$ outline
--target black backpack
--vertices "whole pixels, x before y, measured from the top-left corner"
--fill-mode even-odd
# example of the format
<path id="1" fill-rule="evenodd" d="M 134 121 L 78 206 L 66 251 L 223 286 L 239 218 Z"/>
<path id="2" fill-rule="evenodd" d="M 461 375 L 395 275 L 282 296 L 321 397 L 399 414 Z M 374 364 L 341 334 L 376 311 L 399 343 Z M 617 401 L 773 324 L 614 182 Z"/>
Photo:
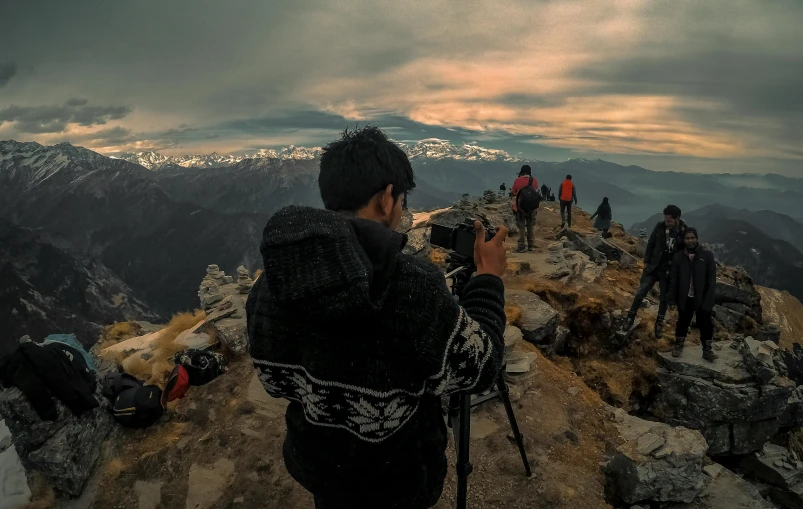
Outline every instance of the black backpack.
<path id="1" fill-rule="evenodd" d="M 102 394 L 107 398 L 112 401 L 123 391 L 128 389 L 142 386 L 143 382 L 135 377 L 127 373 L 118 371 L 108 372 L 104 378 L 102 388 Z"/>
<path id="2" fill-rule="evenodd" d="M 539 191 L 532 187 L 533 178 L 529 177 L 528 184 L 518 192 L 517 196 L 518 210 L 525 213 L 530 213 L 539 208 L 541 199 Z"/>
<path id="3" fill-rule="evenodd" d="M 207 384 L 226 371 L 224 357 L 219 354 L 198 349 L 191 349 L 184 352 L 177 353 L 174 360 L 176 364 L 184 366 L 189 376 L 189 381 L 190 385 L 199 386 Z"/>
<path id="4" fill-rule="evenodd" d="M 113 403 L 112 412 L 114 419 L 120 424 L 127 427 L 145 428 L 155 423 L 163 415 L 163 407 L 161 401 L 162 391 L 159 387 L 152 385 L 142 385 L 137 387 L 132 387 L 124 390 L 117 395 Z"/>

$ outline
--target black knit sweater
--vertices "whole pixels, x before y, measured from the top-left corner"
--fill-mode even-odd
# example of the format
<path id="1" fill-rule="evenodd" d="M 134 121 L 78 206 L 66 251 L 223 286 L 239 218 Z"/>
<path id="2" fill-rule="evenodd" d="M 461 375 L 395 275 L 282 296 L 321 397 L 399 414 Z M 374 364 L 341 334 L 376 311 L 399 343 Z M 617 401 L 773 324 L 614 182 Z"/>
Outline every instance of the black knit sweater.
<path id="1" fill-rule="evenodd" d="M 307 489 L 320 497 L 353 494 L 383 500 L 383 507 L 406 507 L 426 500 L 432 505 L 440 495 L 446 471 L 446 431 L 439 397 L 457 391 L 480 392 L 492 386 L 501 364 L 505 321 L 503 283 L 497 276 L 478 275 L 466 286 L 462 307 L 455 302 L 440 271 L 431 264 L 401 253 L 407 237 L 368 220 L 350 219 L 333 212 L 303 207 L 288 207 L 277 212 L 265 227 L 261 248 L 265 269 L 249 295 L 247 309 L 251 353 L 267 393 L 290 400 L 286 415 L 287 433 L 283 455 L 289 472 Z"/>

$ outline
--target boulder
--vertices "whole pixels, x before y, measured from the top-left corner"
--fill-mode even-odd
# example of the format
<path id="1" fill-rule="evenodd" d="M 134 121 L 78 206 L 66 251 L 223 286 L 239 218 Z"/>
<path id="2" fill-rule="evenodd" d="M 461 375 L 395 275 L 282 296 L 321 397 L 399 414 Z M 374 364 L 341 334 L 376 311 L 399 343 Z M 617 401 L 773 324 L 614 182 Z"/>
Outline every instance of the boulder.
<path id="1" fill-rule="evenodd" d="M 606 255 L 588 243 L 591 237 L 585 237 L 565 227 L 557 236 L 557 238 L 565 237 L 572 243 L 573 249 L 581 252 L 589 257 L 589 259 L 595 263 L 599 264 L 607 262 L 607 258 Z M 592 237 L 607 244 L 611 244 L 603 240 L 596 237 Z"/>
<path id="2" fill-rule="evenodd" d="M 701 431 L 708 442 L 710 455 L 746 454 L 759 450 L 769 438 L 776 434 L 787 411 L 788 401 L 795 387 L 792 381 L 779 376 L 766 383 L 757 378 L 746 368 L 741 349 L 731 348 L 732 342 L 723 342 L 717 362 L 711 364 L 703 360 L 700 345 L 687 345 L 680 357 L 676 358 L 669 353 L 660 353 L 657 358 L 660 366 L 657 373 L 659 390 L 649 409 L 651 413 L 663 421 L 673 425 L 680 425 Z"/>
<path id="3" fill-rule="evenodd" d="M 702 470 L 707 447 L 706 441 L 699 432 L 681 427 L 672 427 L 666 424 L 647 421 L 628 415 L 617 415 L 617 427 L 624 443 L 617 448 L 612 458 L 605 467 L 605 472 L 611 479 L 618 497 L 628 504 L 645 501 L 668 502 L 691 502 L 706 489 L 707 479 Z"/>
<path id="4" fill-rule="evenodd" d="M 739 344 L 739 350 L 743 357 L 744 362 L 744 366 L 751 375 L 763 384 L 767 384 L 779 374 L 775 366 L 775 357 L 778 353 L 778 346 L 774 343 L 770 341 L 763 343 L 749 337 Z"/>
<path id="5" fill-rule="evenodd" d="M 731 332 L 739 332 L 745 330 L 743 320 L 745 313 L 734 310 L 729 307 L 721 305 L 715 305 L 713 309 L 715 319 L 727 330 Z"/>
<path id="6" fill-rule="evenodd" d="M 703 469 L 712 479 L 699 498 L 689 503 L 667 505 L 665 509 L 776 509 L 773 505 L 765 500 L 755 487 L 729 470 L 719 465 L 715 464 Z M 716 472 L 714 476 L 708 472 Z"/>
<path id="7" fill-rule="evenodd" d="M 430 228 L 426 227 L 412 229 L 408 233 L 408 239 L 403 249 L 403 253 L 411 255 L 415 255 L 428 256 L 432 250 L 432 246 L 429 242 L 430 232 Z"/>
<path id="8" fill-rule="evenodd" d="M 743 305 L 750 309 L 745 314 L 760 324 L 763 322 L 763 316 L 761 304 L 761 297 L 755 287 L 751 278 L 743 269 L 736 267 L 729 267 L 722 265 L 718 265 L 717 272 L 716 304 L 724 306 L 729 306 L 733 310 L 739 311 L 742 307 L 733 305 Z"/>
<path id="9" fill-rule="evenodd" d="M 505 300 L 507 304 L 517 306 L 521 311 L 521 316 L 518 324 L 523 334 L 524 339 L 536 345 L 542 345 L 549 336 L 554 333 L 557 327 L 559 318 L 559 313 L 533 293 L 525 290 L 505 290 Z"/>
<path id="10" fill-rule="evenodd" d="M 770 324 L 762 326 L 756 334 L 755 337 L 756 341 L 762 341 L 760 342 L 769 341 L 779 345 L 781 332 L 779 328 L 775 325 Z"/>
<path id="11" fill-rule="evenodd" d="M 53 422 L 41 421 L 21 391 L 16 388 L 10 388 L 0 393 L 0 413 L 10 427 L 15 445 L 26 469 L 40 471 L 54 490 L 70 496 L 80 495 L 90 477 L 100 452 L 100 448 L 111 428 L 112 423 L 110 414 L 101 406 L 78 417 L 74 416 L 60 401 L 56 400 L 58 419 Z M 95 396 L 98 401 L 103 401 L 99 383 Z"/>

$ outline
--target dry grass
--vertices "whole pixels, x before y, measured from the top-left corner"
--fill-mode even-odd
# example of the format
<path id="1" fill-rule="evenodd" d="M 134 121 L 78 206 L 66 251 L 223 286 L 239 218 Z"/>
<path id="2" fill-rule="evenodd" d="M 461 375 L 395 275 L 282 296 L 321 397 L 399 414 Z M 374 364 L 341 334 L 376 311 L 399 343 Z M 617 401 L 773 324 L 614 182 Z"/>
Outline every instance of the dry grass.
<path id="1" fill-rule="evenodd" d="M 106 470 L 106 476 L 112 479 L 117 479 L 126 469 L 124 462 L 119 458 L 113 458 L 110 462 Z"/>
<path id="2" fill-rule="evenodd" d="M 587 385 L 601 395 L 610 403 L 623 408 L 629 408 L 630 396 L 633 390 L 633 374 L 631 370 L 625 369 L 621 364 L 598 359 L 578 359 L 576 363 L 577 370 Z"/>
<path id="3" fill-rule="evenodd" d="M 172 357 L 177 353 L 184 350 L 184 346 L 173 342 L 181 333 L 193 327 L 205 317 L 205 312 L 197 310 L 191 313 L 183 313 L 175 315 L 168 324 L 155 339 L 152 346 L 153 350 L 147 360 L 142 358 L 142 354 L 136 353 L 126 358 L 123 352 L 111 352 L 104 354 L 105 358 L 113 360 L 123 367 L 126 372 L 138 378 L 147 380 L 148 384 L 163 387 L 167 376 L 173 369 Z"/>
<path id="4" fill-rule="evenodd" d="M 34 473 L 30 485 L 31 491 L 32 493 L 31 502 L 20 507 L 17 509 L 51 509 L 56 507 L 56 501 L 54 492 L 47 483 L 43 475 L 39 473 Z"/>
<path id="5" fill-rule="evenodd" d="M 508 304 L 504 307 L 506 318 L 507 324 L 513 325 L 517 325 L 521 318 L 522 312 L 521 308 L 518 306 Z"/>
<path id="6" fill-rule="evenodd" d="M 253 278 L 255 282 L 259 277 L 260 277 L 263 272 L 263 270 L 261 269 L 257 269 L 255 272 Z"/>

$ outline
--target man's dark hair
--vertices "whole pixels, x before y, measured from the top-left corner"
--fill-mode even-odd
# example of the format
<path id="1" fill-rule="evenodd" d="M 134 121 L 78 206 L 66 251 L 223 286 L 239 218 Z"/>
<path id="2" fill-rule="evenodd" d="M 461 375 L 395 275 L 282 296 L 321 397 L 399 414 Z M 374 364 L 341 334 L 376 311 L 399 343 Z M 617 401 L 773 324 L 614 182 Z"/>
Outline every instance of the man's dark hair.
<path id="1" fill-rule="evenodd" d="M 530 166 L 525 164 L 521 168 L 519 175 L 520 176 L 526 175 L 531 176 L 531 168 Z"/>
<path id="2" fill-rule="evenodd" d="M 414 173 L 408 157 L 400 147 L 389 139 L 385 133 L 376 126 L 367 125 L 361 128 L 357 127 L 353 130 L 346 129 L 339 140 L 330 143 L 324 147 L 320 163 L 319 186 L 322 200 L 326 209 L 337 211 L 356 211 L 365 206 L 373 196 L 382 191 L 389 185 L 393 185 L 392 195 L 395 199 L 414 188 Z"/>
<path id="3" fill-rule="evenodd" d="M 663 213 L 666 217 L 667 214 L 675 219 L 677 219 L 681 217 L 681 209 L 678 207 L 674 205 L 669 205 L 664 209 Z"/>
<path id="4" fill-rule="evenodd" d="M 572 180 L 572 177 L 569 173 L 567 176 L 566 174 L 566 179 L 571 180 Z"/>
<path id="5" fill-rule="evenodd" d="M 699 240 L 699 237 L 697 229 L 693 227 L 687 227 L 685 230 L 684 234 L 684 238 L 689 233 L 693 233 L 698 240 Z"/>

